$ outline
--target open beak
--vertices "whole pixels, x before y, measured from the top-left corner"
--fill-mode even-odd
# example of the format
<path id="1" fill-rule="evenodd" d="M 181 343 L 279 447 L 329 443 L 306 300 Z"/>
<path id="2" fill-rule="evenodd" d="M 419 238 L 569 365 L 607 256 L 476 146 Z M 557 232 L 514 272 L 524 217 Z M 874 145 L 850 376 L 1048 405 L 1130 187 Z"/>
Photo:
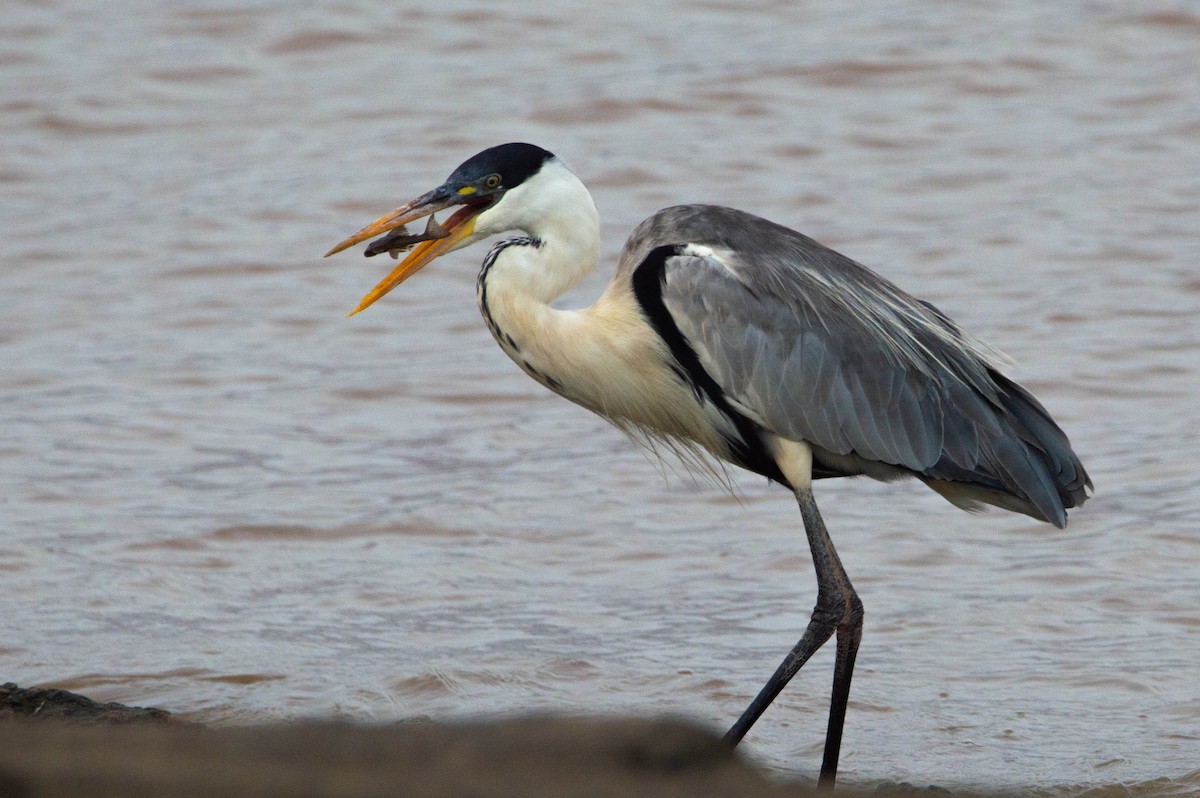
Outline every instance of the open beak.
<path id="1" fill-rule="evenodd" d="M 354 315 L 362 311 L 433 260 L 450 251 L 474 232 L 474 219 L 493 202 L 491 198 L 481 200 L 458 194 L 443 186 L 426 193 L 366 226 L 331 249 L 325 256 L 333 255 L 361 242 L 382 235 L 411 222 L 452 206 L 462 204 L 441 226 L 445 235 L 418 243 L 399 265 L 360 301 L 359 305 L 349 315 Z"/>

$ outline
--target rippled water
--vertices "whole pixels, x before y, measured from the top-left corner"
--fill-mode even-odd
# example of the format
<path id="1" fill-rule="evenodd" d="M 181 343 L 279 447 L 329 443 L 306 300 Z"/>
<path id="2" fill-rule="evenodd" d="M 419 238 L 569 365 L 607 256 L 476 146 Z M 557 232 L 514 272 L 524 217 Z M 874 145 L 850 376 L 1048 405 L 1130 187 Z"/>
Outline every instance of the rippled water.
<path id="1" fill-rule="evenodd" d="M 639 454 L 617 431 L 528 381 L 494 346 L 472 306 L 479 249 L 449 257 L 361 316 L 343 318 L 387 264 L 319 255 L 361 224 L 436 184 L 467 155 L 503 140 L 532 140 L 562 155 L 592 188 L 604 220 L 606 264 L 572 299 L 584 304 L 602 288 L 627 230 L 658 207 L 686 200 L 732 204 L 794 226 L 876 268 L 1019 360 L 1012 372 L 1039 395 L 1068 431 L 1097 483 L 1097 494 L 1064 531 L 998 512 L 972 518 L 915 484 L 821 483 L 817 497 L 868 612 L 842 757 L 845 781 L 1031 787 L 1050 793 L 1200 794 L 1200 541 L 1195 454 L 1200 444 L 1200 232 L 1200 13 L 1185 3 L 815 4 L 717 1 L 585 6 L 533 3 L 86 3 L 9 3 L 0 30 L 0 252 L 0 678 L 177 710 L 214 723 L 334 714 L 363 720 L 549 710 L 688 714 L 721 728 L 736 716 L 802 630 L 815 593 L 798 515 L 788 494 L 736 474 L 737 497 Z M 832 656 L 822 651 L 792 683 L 745 743 L 753 757 L 789 776 L 813 775 L 819 763 Z"/>

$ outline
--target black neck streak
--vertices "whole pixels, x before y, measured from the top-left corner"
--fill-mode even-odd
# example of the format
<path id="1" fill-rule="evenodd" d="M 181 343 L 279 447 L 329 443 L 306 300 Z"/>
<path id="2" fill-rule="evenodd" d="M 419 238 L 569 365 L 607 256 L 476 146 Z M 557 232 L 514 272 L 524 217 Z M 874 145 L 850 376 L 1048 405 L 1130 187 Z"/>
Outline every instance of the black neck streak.
<path id="1" fill-rule="evenodd" d="M 526 236 L 500 241 L 493 246 L 484 260 L 477 279 L 478 303 L 487 327 L 501 347 L 533 378 L 555 391 L 560 393 L 563 386 L 559 381 L 536 368 L 521 355 L 521 348 L 513 336 L 501 328 L 493 316 L 488 299 L 488 279 L 492 269 L 500 255 L 508 248 L 516 246 L 542 247 L 542 241 L 536 237 Z"/>

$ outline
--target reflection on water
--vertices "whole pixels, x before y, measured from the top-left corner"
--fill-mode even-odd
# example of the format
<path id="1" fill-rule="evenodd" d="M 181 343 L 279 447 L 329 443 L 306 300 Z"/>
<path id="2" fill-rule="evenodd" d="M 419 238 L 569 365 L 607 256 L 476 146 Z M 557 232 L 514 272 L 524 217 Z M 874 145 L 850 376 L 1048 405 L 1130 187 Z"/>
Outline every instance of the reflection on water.
<path id="1" fill-rule="evenodd" d="M 801 630 L 814 593 L 798 517 L 787 495 L 737 475 L 738 498 L 640 455 L 605 423 L 547 394 L 496 352 L 471 302 L 480 250 L 448 258 L 360 317 L 342 318 L 381 274 L 378 262 L 318 258 L 347 232 L 435 183 L 471 152 L 505 140 L 533 140 L 563 155 L 595 191 L 609 264 L 635 222 L 665 204 L 704 200 L 740 206 L 799 228 L 875 267 L 1019 359 L 1016 371 L 1070 432 L 1099 489 L 1063 532 L 1005 513 L 968 517 L 916 485 L 821 484 L 821 505 L 868 611 L 842 759 L 846 781 L 1035 786 L 1042 793 L 1200 794 L 1196 488 L 1198 281 L 1198 15 L 1163 5 L 939 7 L 884 3 L 844 9 L 677 0 L 670 9 L 619 4 L 574 11 L 539 3 L 409 9 L 367 1 L 327 7 L 275 4 L 10 7 L 0 38 L 0 208 L 6 232 L 0 290 L 0 571 L 7 596 L 0 624 L 0 676 L 234 722 L 324 714 L 383 719 L 548 709 L 685 713 L 722 727 L 739 712 Z M 790 775 L 816 771 L 832 655 L 822 651 L 746 739 L 755 758 Z M 598 273 L 573 298 L 586 303 L 608 277 Z"/>

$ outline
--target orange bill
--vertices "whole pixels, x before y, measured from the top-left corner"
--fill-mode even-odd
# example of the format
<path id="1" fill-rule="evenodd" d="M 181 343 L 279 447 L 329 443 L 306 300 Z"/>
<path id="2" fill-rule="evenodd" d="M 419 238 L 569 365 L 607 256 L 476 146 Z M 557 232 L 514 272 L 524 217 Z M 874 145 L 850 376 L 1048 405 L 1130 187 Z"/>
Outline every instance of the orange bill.
<path id="1" fill-rule="evenodd" d="M 443 185 L 417 198 L 369 224 L 331 249 L 325 256 L 333 255 L 361 242 L 384 235 L 413 221 L 433 214 L 440 210 L 456 205 L 462 205 L 440 226 L 432 224 L 440 237 L 419 242 L 397 267 L 363 298 L 356 309 L 348 315 L 354 315 L 362 311 L 433 260 L 456 248 L 474 233 L 476 217 L 492 204 L 491 198 L 473 200 L 467 191 L 455 191 Z M 377 254 L 368 250 L 367 254 Z"/>
<path id="2" fill-rule="evenodd" d="M 474 219 L 486 206 L 466 206 L 455 212 L 442 226 L 450 233 L 446 237 L 422 242 L 416 245 L 399 265 L 361 300 L 358 306 L 348 315 L 352 316 L 365 309 L 429 263 L 453 249 L 463 240 L 469 237 L 474 231 Z"/>
<path id="3" fill-rule="evenodd" d="M 381 217 L 338 244 L 325 254 L 326 258 L 361 242 L 380 236 L 409 222 L 425 217 L 450 206 L 463 203 L 465 198 L 442 186 L 416 198 L 392 212 Z"/>

